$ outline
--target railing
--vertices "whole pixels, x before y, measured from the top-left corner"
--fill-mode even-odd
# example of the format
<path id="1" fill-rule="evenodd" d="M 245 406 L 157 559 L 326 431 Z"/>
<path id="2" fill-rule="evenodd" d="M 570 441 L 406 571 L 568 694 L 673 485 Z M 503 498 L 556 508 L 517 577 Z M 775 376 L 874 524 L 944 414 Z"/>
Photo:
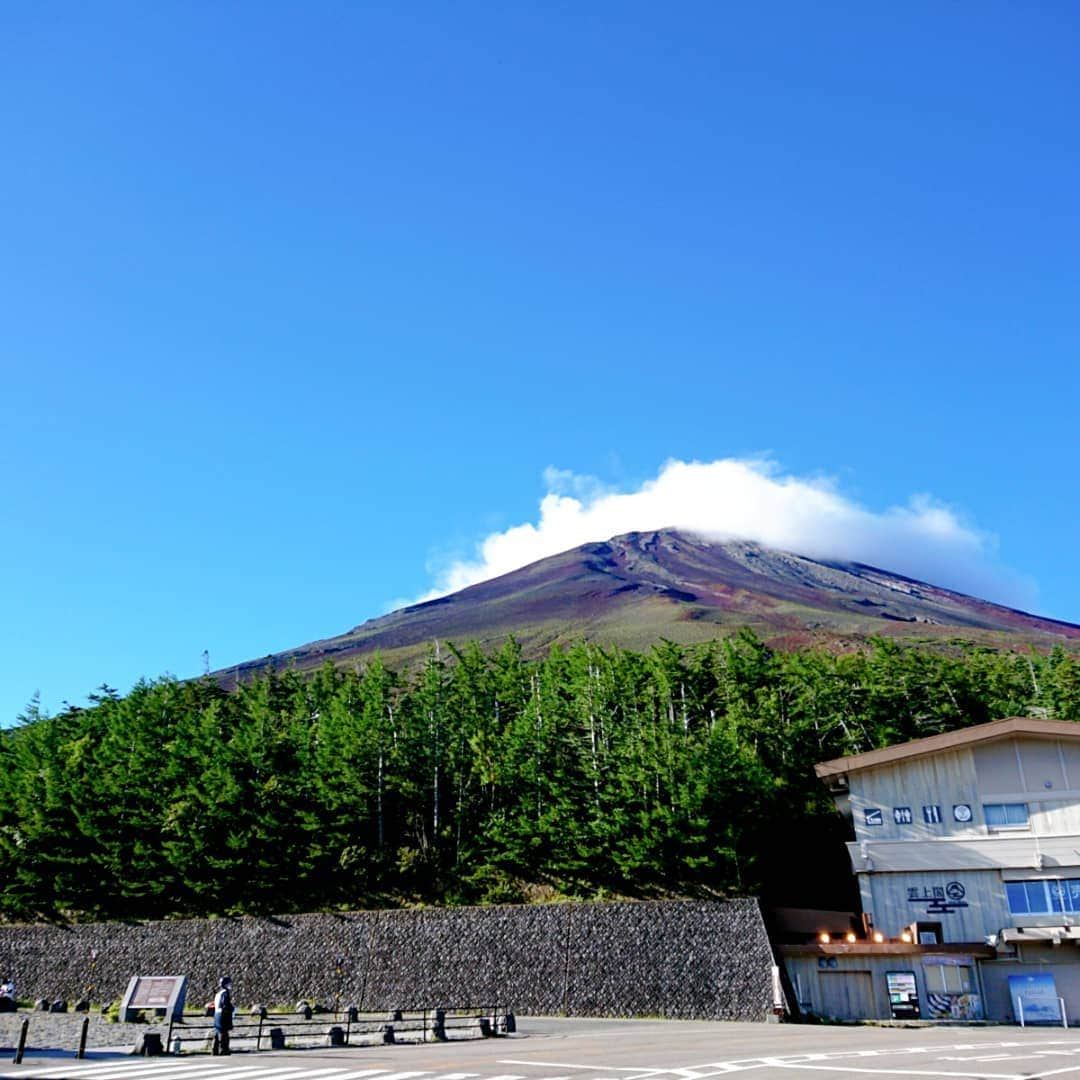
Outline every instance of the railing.
<path id="1" fill-rule="evenodd" d="M 255 1015 L 236 1014 L 230 1036 L 230 1046 L 254 1050 L 333 1046 L 384 1044 L 399 1042 L 423 1042 L 490 1037 L 512 1033 L 516 1027 L 513 1013 L 501 1006 L 451 1007 L 364 1012 L 351 1008 L 339 1014 L 275 1013 L 264 1011 Z M 186 1044 L 198 1044 L 206 1049 L 213 1045 L 215 1034 L 212 1016 L 189 1015 L 177 1020 L 170 1020 L 164 1048 L 171 1053 L 182 1053 Z"/>
<path id="2" fill-rule="evenodd" d="M 516 1031 L 515 1015 L 503 1006 L 485 1006 L 364 1012 L 351 1008 L 341 1013 L 272 1013 L 264 1011 L 257 1015 L 236 1014 L 229 1041 L 240 1049 L 264 1050 L 418 1042 L 462 1040 L 506 1035 Z M 196 1043 L 201 1049 L 210 1050 L 214 1040 L 213 1016 L 189 1014 L 181 1018 L 168 1020 L 167 1033 L 162 1030 L 165 1018 L 141 1026 L 136 1045 L 139 1052 L 153 1055 L 164 1052 L 182 1053 L 186 1044 L 190 1053 Z M 22 1017 L 14 1063 L 20 1064 L 31 1040 L 32 1015 Z M 76 1059 L 85 1058 L 89 1019 L 84 1017 L 79 1027 Z"/>

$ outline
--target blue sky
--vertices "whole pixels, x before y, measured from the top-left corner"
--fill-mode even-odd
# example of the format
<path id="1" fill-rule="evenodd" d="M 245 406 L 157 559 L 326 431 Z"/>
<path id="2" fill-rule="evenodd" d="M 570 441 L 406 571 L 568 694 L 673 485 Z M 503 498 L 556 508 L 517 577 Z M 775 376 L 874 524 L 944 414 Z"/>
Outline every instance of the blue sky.
<path id="1" fill-rule="evenodd" d="M 1073 3 L 677 3 L 103 3 L 8 4 L 0 15 L 0 92 L 5 108 L 0 259 L 0 578 L 6 643 L 0 653 L 0 722 L 11 722 L 37 690 L 52 712 L 105 682 L 126 692 L 137 678 L 220 667 L 341 631 L 449 581 L 485 539 L 543 524 L 545 496 L 594 500 L 652 489 L 668 463 L 740 462 L 766 485 L 829 492 L 881 530 L 909 506 L 936 507 L 957 545 L 906 532 L 898 558 L 927 542 L 943 585 L 962 583 L 973 557 L 985 569 L 986 591 L 1055 617 L 1080 622 L 1076 461 L 1080 151 L 1075 130 L 1080 14 Z M 813 525 L 814 499 L 791 509 L 793 544 Z"/>

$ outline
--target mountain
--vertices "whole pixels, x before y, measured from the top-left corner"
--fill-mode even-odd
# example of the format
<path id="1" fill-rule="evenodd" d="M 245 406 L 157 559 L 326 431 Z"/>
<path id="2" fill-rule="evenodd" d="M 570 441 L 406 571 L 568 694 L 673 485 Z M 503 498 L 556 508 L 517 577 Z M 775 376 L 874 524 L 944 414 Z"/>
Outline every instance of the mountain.
<path id="1" fill-rule="evenodd" d="M 432 643 L 477 641 L 484 647 L 498 646 L 512 632 L 528 654 L 539 655 L 554 645 L 583 639 L 642 650 L 664 638 L 681 643 L 702 642 L 748 626 L 776 648 L 816 645 L 846 650 L 875 635 L 941 643 L 961 639 L 993 647 L 1080 645 L 1080 626 L 1028 614 L 860 563 L 817 560 L 744 541 L 713 541 L 671 530 L 625 534 L 604 542 L 587 544 L 447 596 L 372 619 L 344 633 L 216 673 L 227 684 L 270 666 L 309 671 L 328 660 L 341 665 L 378 650 L 391 665 L 412 660 Z"/>

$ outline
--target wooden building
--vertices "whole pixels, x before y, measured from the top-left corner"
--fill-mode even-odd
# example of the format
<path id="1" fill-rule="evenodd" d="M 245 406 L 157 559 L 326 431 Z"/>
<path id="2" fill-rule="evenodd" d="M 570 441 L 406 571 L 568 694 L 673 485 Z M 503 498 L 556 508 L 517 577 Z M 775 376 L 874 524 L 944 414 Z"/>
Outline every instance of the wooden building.
<path id="1" fill-rule="evenodd" d="M 815 942 L 781 948 L 800 1009 L 835 1018 L 901 1018 L 1080 1023 L 1080 723 L 1015 717 L 823 763 L 815 767 L 854 829 L 848 849 L 863 908 L 860 931 Z"/>

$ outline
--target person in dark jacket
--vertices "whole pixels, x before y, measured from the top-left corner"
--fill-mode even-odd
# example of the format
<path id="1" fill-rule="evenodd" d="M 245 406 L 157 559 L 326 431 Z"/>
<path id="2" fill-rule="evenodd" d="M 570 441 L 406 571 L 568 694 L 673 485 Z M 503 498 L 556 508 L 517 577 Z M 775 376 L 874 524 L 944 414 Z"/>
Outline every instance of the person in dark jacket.
<path id="1" fill-rule="evenodd" d="M 223 976 L 219 981 L 219 987 L 214 999 L 214 1023 L 215 1035 L 213 1049 L 213 1054 L 230 1055 L 230 1032 L 233 1026 L 234 1007 L 231 995 L 231 979 L 227 976 Z"/>

